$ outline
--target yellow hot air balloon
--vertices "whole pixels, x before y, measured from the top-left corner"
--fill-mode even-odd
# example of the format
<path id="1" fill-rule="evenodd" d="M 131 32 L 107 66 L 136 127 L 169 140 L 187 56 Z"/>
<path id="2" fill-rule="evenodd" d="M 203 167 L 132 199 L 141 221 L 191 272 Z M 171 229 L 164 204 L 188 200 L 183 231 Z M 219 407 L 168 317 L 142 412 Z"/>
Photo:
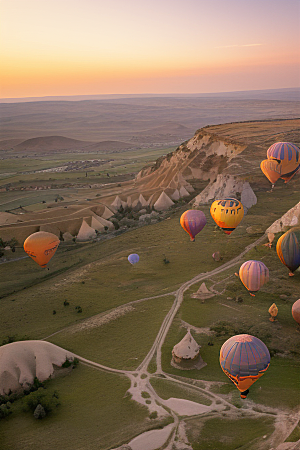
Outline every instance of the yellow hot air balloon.
<path id="1" fill-rule="evenodd" d="M 273 322 L 274 322 L 276 317 L 278 313 L 278 309 L 275 303 L 273 303 L 269 309 L 268 311 L 271 317 L 268 319 Z"/>
<path id="2" fill-rule="evenodd" d="M 226 234 L 230 235 L 242 220 L 244 215 L 244 210 L 243 206 L 241 202 L 234 198 L 224 198 L 226 199 L 216 200 L 211 204 L 210 212 L 212 217 L 216 223 Z"/>
<path id="3" fill-rule="evenodd" d="M 30 235 L 24 242 L 24 249 L 27 254 L 38 264 L 42 267 L 45 268 L 47 264 L 54 255 L 57 249 L 60 242 L 56 235 L 48 232 L 40 231 Z"/>

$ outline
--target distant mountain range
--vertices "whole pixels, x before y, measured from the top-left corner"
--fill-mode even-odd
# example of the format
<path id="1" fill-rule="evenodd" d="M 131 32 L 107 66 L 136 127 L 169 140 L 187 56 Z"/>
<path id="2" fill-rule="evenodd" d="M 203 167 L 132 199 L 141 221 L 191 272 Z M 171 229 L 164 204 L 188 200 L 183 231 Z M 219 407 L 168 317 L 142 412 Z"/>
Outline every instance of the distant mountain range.
<path id="1" fill-rule="evenodd" d="M 204 93 L 176 93 L 156 94 L 158 93 L 150 94 L 119 94 L 85 95 L 63 96 L 26 97 L 20 98 L 0 98 L 0 103 L 15 103 L 24 102 L 47 101 L 70 101 L 93 100 L 111 100 L 120 99 L 153 98 L 205 98 L 210 97 L 235 98 L 262 99 L 285 100 L 300 100 L 300 87 L 293 88 L 285 88 L 260 90 L 238 91 L 226 92 Z"/>

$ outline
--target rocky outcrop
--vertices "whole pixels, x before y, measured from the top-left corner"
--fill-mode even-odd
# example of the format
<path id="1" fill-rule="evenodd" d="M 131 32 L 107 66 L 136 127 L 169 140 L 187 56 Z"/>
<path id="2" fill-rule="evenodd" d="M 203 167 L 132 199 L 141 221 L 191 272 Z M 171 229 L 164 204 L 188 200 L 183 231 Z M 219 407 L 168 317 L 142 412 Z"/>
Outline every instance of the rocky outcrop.
<path id="1" fill-rule="evenodd" d="M 154 209 L 158 211 L 161 211 L 169 209 L 174 203 L 168 196 L 168 195 L 163 191 L 154 205 Z"/>
<path id="2" fill-rule="evenodd" d="M 249 183 L 244 181 L 237 177 L 230 175 L 218 175 L 215 181 L 209 183 L 207 187 L 193 200 L 193 206 L 198 206 L 201 204 L 209 203 L 219 198 L 234 197 L 241 201 L 245 209 L 248 210 L 252 206 L 257 203 L 257 198 L 252 189 Z"/>
<path id="3" fill-rule="evenodd" d="M 94 229 L 88 225 L 86 221 L 84 220 L 83 219 L 82 224 L 78 233 L 77 238 L 78 241 L 85 241 L 96 238 L 97 235 Z"/>
<path id="4" fill-rule="evenodd" d="M 289 227 L 298 226 L 300 225 L 300 202 L 299 202 L 279 219 L 274 222 L 266 231 L 268 233 L 275 233 L 283 231 L 286 231 Z"/>

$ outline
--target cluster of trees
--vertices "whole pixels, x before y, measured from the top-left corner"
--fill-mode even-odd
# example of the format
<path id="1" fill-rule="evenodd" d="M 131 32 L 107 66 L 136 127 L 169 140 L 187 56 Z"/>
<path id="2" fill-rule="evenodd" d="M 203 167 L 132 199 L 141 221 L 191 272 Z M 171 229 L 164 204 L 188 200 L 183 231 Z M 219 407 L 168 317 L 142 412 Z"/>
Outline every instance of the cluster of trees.
<path id="1" fill-rule="evenodd" d="M 1 258 L 4 254 L 3 249 L 8 246 L 10 247 L 12 252 L 15 252 L 15 247 L 19 245 L 18 241 L 13 236 L 13 238 L 7 241 L 6 241 L 1 238 L 0 239 L 0 256 Z"/>

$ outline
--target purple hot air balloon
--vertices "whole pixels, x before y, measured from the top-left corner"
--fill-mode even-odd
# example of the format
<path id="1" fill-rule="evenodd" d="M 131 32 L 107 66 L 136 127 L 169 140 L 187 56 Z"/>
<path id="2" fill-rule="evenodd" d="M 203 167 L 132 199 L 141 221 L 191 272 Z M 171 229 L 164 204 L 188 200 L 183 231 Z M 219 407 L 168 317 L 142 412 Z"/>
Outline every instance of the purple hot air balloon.
<path id="1" fill-rule="evenodd" d="M 137 263 L 138 261 L 139 263 L 139 255 L 134 253 L 135 254 L 131 254 L 128 256 L 128 260 L 132 265 Z"/>
<path id="2" fill-rule="evenodd" d="M 203 229 L 206 224 L 206 219 L 205 215 L 202 211 L 198 210 L 189 210 L 185 212 L 184 212 L 181 217 L 180 219 L 180 223 L 183 228 L 190 236 L 192 241 L 196 240 L 195 239 L 195 236 Z"/>

